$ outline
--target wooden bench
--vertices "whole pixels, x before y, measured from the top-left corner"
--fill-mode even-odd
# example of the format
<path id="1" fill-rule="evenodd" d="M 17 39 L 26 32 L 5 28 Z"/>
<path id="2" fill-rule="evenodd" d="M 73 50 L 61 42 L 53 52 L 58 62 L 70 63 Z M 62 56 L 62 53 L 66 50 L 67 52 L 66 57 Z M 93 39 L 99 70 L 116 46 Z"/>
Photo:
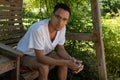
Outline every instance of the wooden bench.
<path id="1" fill-rule="evenodd" d="M 9 71 L 9 73 L 13 71 L 10 70 L 13 70 L 15 67 L 15 62 L 17 61 L 13 60 L 12 60 L 8 58 L 5 56 L 0 55 L 0 80 L 2 79 L 3 80 L 3 77 L 5 79 L 9 79 L 7 78 L 11 79 L 13 79 L 9 77 L 11 76 L 5 76 L 9 74 L 7 73 L 5 73 Z"/>
<path id="2" fill-rule="evenodd" d="M 21 36 L 22 35 L 18 36 L 18 33 L 19 35 L 22 31 L 21 30 L 22 24 L 21 26 L 22 22 L 22 15 L 21 17 L 22 13 L 22 1 L 12 0 L 0 0 L 0 43 L 1 41 L 0 46 L 0 57 L 1 55 L 0 60 L 0 74 L 3 74 L 10 71 L 14 72 L 16 76 L 12 77 L 14 78 L 10 80 L 19 80 L 19 72 L 20 56 L 21 56 L 23 55 L 18 52 L 14 50 L 13 49 L 13 48 L 17 42 L 18 40 Z"/>
<path id="3" fill-rule="evenodd" d="M 11 75 L 11 78 L 12 80 L 16 79 L 14 80 L 19 80 L 19 74 L 20 76 L 19 72 L 19 69 L 20 65 L 19 67 L 20 63 L 20 58 L 23 54 L 20 53 L 16 51 L 12 48 L 8 46 L 3 44 L 4 43 L 0 43 L 0 74 L 3 74 L 9 71 L 14 71 L 12 72 L 15 74 Z M 17 76 L 13 77 L 12 76 L 16 75 Z"/>
<path id="4" fill-rule="evenodd" d="M 25 32 L 23 28 L 22 19 L 22 2 L 24 1 L 20 0 L 0 0 L 0 75 L 10 71 L 13 71 L 15 73 L 16 77 L 16 78 L 14 77 L 10 80 L 16 79 L 14 80 L 19 80 L 20 76 L 20 70 L 19 72 L 20 66 L 20 59 L 23 55 L 22 53 L 15 50 L 16 45 L 20 39 L 24 34 Z M 24 80 L 33 80 L 38 77 L 38 72 L 34 71 L 30 71 L 24 74 L 21 74 L 21 78 Z"/>
<path id="5" fill-rule="evenodd" d="M 16 70 L 16 80 L 19 80 L 20 73 L 19 72 L 20 63 L 20 59 L 23 55 L 23 54 L 15 50 L 16 45 L 20 39 L 24 34 L 25 33 L 23 28 L 22 21 L 22 0 L 0 0 L 0 75 L 5 73 L 9 71 Z M 105 63 L 104 50 L 102 38 L 101 28 L 100 15 L 99 0 L 90 0 L 91 4 L 92 15 L 94 31 L 93 33 L 84 33 L 80 34 L 76 33 L 67 35 L 67 38 L 73 40 L 78 40 L 93 41 L 95 44 L 97 59 L 98 63 L 99 79 L 100 80 L 107 80 L 107 76 Z M 31 71 L 24 74 L 21 74 L 21 79 L 26 80 L 33 80 L 38 77 L 38 72 L 34 71 Z M 12 78 L 11 80 L 13 80 Z"/>

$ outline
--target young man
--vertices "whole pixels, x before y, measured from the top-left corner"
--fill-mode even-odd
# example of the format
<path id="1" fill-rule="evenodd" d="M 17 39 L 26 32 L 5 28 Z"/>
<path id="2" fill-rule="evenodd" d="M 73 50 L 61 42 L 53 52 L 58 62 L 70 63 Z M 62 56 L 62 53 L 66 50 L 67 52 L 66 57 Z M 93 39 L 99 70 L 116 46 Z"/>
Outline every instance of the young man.
<path id="1" fill-rule="evenodd" d="M 24 53 L 25 55 L 24 57 L 23 55 L 22 61 L 21 61 L 23 65 L 28 67 L 31 69 L 35 69 L 39 71 L 39 80 L 48 80 L 47 77 L 48 79 L 49 68 L 52 66 L 58 66 L 58 76 L 59 80 L 66 80 L 67 78 L 67 72 L 68 68 L 72 70 L 74 73 L 78 73 L 79 71 L 83 70 L 83 66 L 81 61 L 74 58 L 70 56 L 67 52 L 64 47 L 65 37 L 66 29 L 66 25 L 71 14 L 70 8 L 65 4 L 61 4 L 63 3 L 56 5 L 53 12 L 51 16 L 51 19 L 46 19 L 39 22 L 34 23 L 29 29 L 22 39 L 20 41 L 18 44 L 17 50 L 18 50 Z M 55 51 L 53 50 L 56 49 Z"/>

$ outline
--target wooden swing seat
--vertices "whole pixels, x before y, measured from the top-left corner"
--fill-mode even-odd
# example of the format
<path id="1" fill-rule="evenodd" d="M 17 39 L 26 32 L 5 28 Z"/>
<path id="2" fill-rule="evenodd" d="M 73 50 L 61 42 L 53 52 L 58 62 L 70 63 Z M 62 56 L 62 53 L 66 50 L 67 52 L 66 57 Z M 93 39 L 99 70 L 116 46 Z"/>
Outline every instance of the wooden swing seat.
<path id="1" fill-rule="evenodd" d="M 36 71 L 30 71 L 23 74 L 20 74 L 20 60 L 23 55 L 24 54 L 16 50 L 15 49 L 18 42 L 25 33 L 25 31 L 22 22 L 22 6 L 23 0 L 0 0 L 0 75 L 10 71 L 15 71 L 15 75 L 12 80 L 29 80 L 33 80 L 38 77 L 38 72 Z M 66 35 L 67 39 L 72 40 L 76 40 L 93 41 L 95 44 L 97 57 L 98 63 L 99 76 L 99 80 L 107 80 L 107 76 L 104 55 L 103 43 L 102 38 L 101 27 L 99 6 L 98 1 L 100 0 L 90 0 L 91 4 L 92 15 L 93 21 L 93 25 L 94 29 L 95 29 L 93 33 L 70 33 Z"/>

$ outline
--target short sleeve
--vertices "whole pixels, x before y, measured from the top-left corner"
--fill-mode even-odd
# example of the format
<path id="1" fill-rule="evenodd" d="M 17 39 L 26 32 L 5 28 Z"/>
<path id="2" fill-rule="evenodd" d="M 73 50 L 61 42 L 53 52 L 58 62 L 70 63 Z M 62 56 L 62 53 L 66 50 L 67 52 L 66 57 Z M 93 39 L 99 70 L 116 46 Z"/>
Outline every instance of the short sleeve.
<path id="1" fill-rule="evenodd" d="M 66 27 L 64 27 L 62 31 L 61 29 L 60 36 L 59 43 L 57 44 L 61 45 L 64 45 L 66 38 L 65 37 L 66 31 Z"/>
<path id="2" fill-rule="evenodd" d="M 33 49 L 44 50 L 44 39 L 41 32 L 37 30 L 32 32 L 31 32 L 29 40 L 29 44 L 28 47 Z"/>

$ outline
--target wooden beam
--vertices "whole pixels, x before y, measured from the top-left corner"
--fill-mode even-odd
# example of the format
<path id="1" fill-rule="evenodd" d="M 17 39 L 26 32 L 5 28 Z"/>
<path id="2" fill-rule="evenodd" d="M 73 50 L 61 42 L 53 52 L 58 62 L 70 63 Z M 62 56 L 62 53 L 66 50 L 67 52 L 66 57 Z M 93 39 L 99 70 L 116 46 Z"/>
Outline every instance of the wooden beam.
<path id="1" fill-rule="evenodd" d="M 67 33 L 66 36 L 67 40 L 77 40 L 90 41 L 96 41 L 96 36 L 92 33 Z"/>
<path id="2" fill-rule="evenodd" d="M 16 57 L 14 58 L 18 57 L 22 57 L 23 55 L 24 54 L 20 52 L 15 50 L 9 46 L 5 45 L 2 43 L 0 43 L 0 50 L 6 51 L 5 55 L 6 54 L 11 56 L 12 57 Z M 11 54 L 10 55 L 10 53 L 11 53 Z"/>
<path id="3" fill-rule="evenodd" d="M 93 19 L 94 32 L 96 35 L 96 37 L 97 41 L 95 43 L 96 53 L 98 64 L 99 78 L 99 80 L 107 80 L 107 75 L 105 62 L 104 49 L 103 43 L 102 32 L 101 19 L 100 20 L 101 16 L 99 2 L 99 0 L 91 0 L 92 17 Z"/>

